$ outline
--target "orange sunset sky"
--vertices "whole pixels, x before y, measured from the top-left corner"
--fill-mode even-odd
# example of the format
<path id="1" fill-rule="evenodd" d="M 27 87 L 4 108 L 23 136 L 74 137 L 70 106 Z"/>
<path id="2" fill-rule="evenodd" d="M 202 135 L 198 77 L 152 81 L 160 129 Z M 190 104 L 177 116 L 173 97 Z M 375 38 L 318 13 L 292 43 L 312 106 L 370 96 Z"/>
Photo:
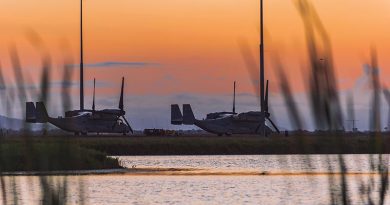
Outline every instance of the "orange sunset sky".
<path id="1" fill-rule="evenodd" d="M 259 0 L 145 0 L 141 1 L 129 0 L 84 0 L 84 29 L 85 63 L 90 64 L 102 62 L 146 62 L 146 66 L 86 68 L 84 80 L 89 81 L 96 77 L 98 81 L 115 83 L 114 86 L 101 87 L 98 92 L 102 94 L 117 94 L 120 77 L 126 76 L 126 94 L 131 95 L 171 95 L 183 93 L 214 95 L 231 93 L 231 84 L 236 79 L 239 84 L 239 92 L 254 93 L 241 53 L 239 45 L 240 39 L 244 39 L 252 45 L 253 52 L 257 54 L 259 40 Z M 13 83 L 11 66 L 9 58 L 9 47 L 14 44 L 17 46 L 25 72 L 38 82 L 41 68 L 39 51 L 31 44 L 26 33 L 32 30 L 40 35 L 53 59 L 52 72 L 53 80 L 60 80 L 64 56 L 71 54 L 75 64 L 79 59 L 79 0 L 1 0 L 0 5 L 0 60 L 4 74 L 7 78 L 7 83 Z M 331 38 L 335 66 L 340 88 L 349 89 L 362 74 L 362 64 L 369 62 L 369 51 L 373 44 L 377 48 L 383 83 L 390 84 L 390 79 L 386 76 L 390 74 L 390 28 L 390 2 L 386 0 L 311 0 Z M 299 92 L 304 91 L 301 68 L 307 65 L 307 52 L 302 21 L 293 0 L 265 0 L 266 60 L 274 52 L 278 53 L 294 86 L 294 91 Z M 266 74 L 272 82 L 277 82 L 272 67 L 267 64 Z M 75 72 L 74 81 L 79 81 Z"/>
<path id="2" fill-rule="evenodd" d="M 240 53 L 238 41 L 242 37 L 252 44 L 255 53 L 258 44 L 259 22 L 259 1 L 253 0 L 212 0 L 165 1 L 157 0 L 140 1 L 118 0 L 114 2 L 101 0 L 85 0 L 85 62 L 90 63 L 109 61 L 140 62 L 152 62 L 160 65 L 150 69 L 105 68 L 86 71 L 86 80 L 95 77 L 99 79 L 113 81 L 124 74 L 129 79 L 130 91 L 138 93 L 164 93 L 183 92 L 218 93 L 227 91 L 226 84 L 236 79 L 242 84 L 241 89 L 251 89 L 244 63 Z M 360 0 L 318 0 L 312 1 L 331 37 L 338 78 L 354 78 L 361 74 L 361 64 L 368 61 L 369 47 L 375 44 L 378 50 L 380 66 L 386 75 L 386 68 L 390 63 L 386 55 L 390 52 L 390 28 L 390 2 L 383 0 L 364 1 Z M 7 73 L 9 69 L 9 58 L 8 49 L 10 44 L 15 43 L 19 49 L 24 66 L 39 69 L 40 57 L 26 38 L 26 31 L 32 29 L 42 37 L 55 61 L 54 69 L 59 66 L 64 55 L 62 44 L 65 40 L 70 46 L 74 61 L 78 61 L 79 1 L 21 0 L 5 0 L 0 2 L 1 25 L 0 40 L 0 51 L 1 61 Z M 265 18 L 266 30 L 270 34 L 272 42 L 268 41 L 268 54 L 276 49 L 291 72 L 291 78 L 300 78 L 300 66 L 307 58 L 302 22 L 293 1 L 285 0 L 265 0 Z M 166 86 L 155 87 L 154 83 L 163 79 L 168 75 L 181 83 L 166 82 Z M 266 74 L 273 74 L 270 67 Z M 223 79 L 220 83 L 214 79 Z M 271 50 L 270 44 L 275 45 Z M 298 76 L 293 74 L 299 72 Z M 135 87 L 130 85 L 140 85 Z"/>

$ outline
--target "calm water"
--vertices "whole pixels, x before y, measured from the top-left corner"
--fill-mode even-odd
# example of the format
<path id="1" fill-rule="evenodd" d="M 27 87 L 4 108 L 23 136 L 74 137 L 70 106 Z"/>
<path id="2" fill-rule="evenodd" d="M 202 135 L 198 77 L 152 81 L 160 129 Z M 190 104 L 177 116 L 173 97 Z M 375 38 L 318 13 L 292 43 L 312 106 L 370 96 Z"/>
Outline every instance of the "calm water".
<path id="1" fill-rule="evenodd" d="M 129 167 L 144 168 L 191 168 L 195 170 L 184 176 L 175 174 L 174 171 L 164 175 L 155 172 L 150 174 L 103 175 L 71 176 L 67 177 L 68 189 L 68 199 L 71 204 L 78 204 L 82 202 L 86 204 L 330 204 L 330 184 L 335 184 L 331 188 L 336 191 L 340 188 L 340 176 L 327 174 L 331 170 L 339 172 L 339 158 L 335 155 L 320 155 L 302 156 L 298 155 L 286 156 L 258 156 L 143 156 L 119 157 L 123 164 Z M 374 185 L 379 184 L 378 175 L 372 175 L 370 167 L 370 157 L 366 155 L 344 155 L 348 173 L 346 177 L 350 198 L 354 204 L 363 204 L 360 199 L 359 186 L 363 183 L 367 183 L 372 177 Z M 17 200 L 23 204 L 38 204 L 40 197 L 39 177 L 23 176 L 14 177 L 16 186 Z M 55 188 L 55 184 L 64 179 L 64 177 L 48 177 L 51 183 Z M 4 178 L 9 185 L 12 181 L 12 177 Z M 270 175 L 259 175 L 255 173 L 266 172 Z M 373 198 L 377 198 L 377 193 L 374 192 Z M 373 160 L 378 160 L 378 156 L 374 156 Z M 384 204 L 390 204 L 389 198 Z M 13 191 L 7 188 L 9 194 Z M 211 175 L 218 172 L 220 175 Z M 83 197 L 80 200 L 80 192 Z M 9 195 L 8 200 L 12 200 Z"/>

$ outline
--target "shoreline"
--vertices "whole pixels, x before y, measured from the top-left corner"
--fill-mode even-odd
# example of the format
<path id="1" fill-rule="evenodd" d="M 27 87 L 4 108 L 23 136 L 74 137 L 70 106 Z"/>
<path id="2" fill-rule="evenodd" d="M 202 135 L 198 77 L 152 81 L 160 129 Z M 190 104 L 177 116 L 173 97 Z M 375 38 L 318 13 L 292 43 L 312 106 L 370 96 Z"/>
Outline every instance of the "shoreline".
<path id="1" fill-rule="evenodd" d="M 220 170 L 216 169 L 214 170 L 204 169 L 182 168 L 125 168 L 123 169 L 92 170 L 57 171 L 39 171 L 17 172 L 4 172 L 0 174 L 0 177 L 28 176 L 100 176 L 146 176 L 323 176 L 321 175 L 327 176 L 331 175 L 335 176 L 339 176 L 343 175 L 348 176 L 380 175 L 382 173 L 374 172 L 350 172 L 346 173 L 338 172 L 271 172 L 265 171 L 243 170 Z"/>

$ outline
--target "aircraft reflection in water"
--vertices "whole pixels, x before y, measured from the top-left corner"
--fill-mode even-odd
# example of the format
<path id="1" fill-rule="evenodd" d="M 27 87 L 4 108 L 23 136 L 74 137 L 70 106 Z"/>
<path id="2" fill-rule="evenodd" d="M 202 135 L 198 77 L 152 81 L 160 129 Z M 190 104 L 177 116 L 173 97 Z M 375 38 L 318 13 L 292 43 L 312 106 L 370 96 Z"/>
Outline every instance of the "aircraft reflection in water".
<path id="1" fill-rule="evenodd" d="M 118 109 L 111 109 L 95 110 L 95 79 L 94 82 L 94 86 L 93 101 L 92 110 L 87 109 L 70 111 L 66 112 L 64 117 L 53 118 L 48 115 L 47 111 L 43 102 L 37 102 L 35 106 L 33 102 L 26 102 L 26 121 L 32 123 L 50 123 L 61 129 L 66 131 L 73 132 L 77 135 L 81 133 L 85 135 L 88 133 L 120 133 L 125 134 L 133 131 L 131 127 L 125 117 L 125 114 L 123 102 L 124 78 L 122 78 L 122 82 L 121 91 Z"/>
<path id="2" fill-rule="evenodd" d="M 180 111 L 179 106 L 176 104 L 171 105 L 171 124 L 176 125 L 195 125 L 204 130 L 216 134 L 220 135 L 227 134 L 225 135 L 238 134 L 260 134 L 266 136 L 273 131 L 265 124 L 266 120 L 268 120 L 279 134 L 279 130 L 270 118 L 270 114 L 268 111 L 268 79 L 266 87 L 264 81 L 265 77 L 264 70 L 264 37 L 263 33 L 264 29 L 263 18 L 263 1 L 260 1 L 260 74 L 260 111 L 254 111 L 237 114 L 235 112 L 235 86 L 234 89 L 233 112 L 221 112 L 208 114 L 206 119 L 202 120 L 195 119 L 190 104 L 183 104 L 183 116 Z"/>
<path id="3" fill-rule="evenodd" d="M 235 111 L 235 88 L 234 91 L 233 104 L 233 108 L 232 112 L 219 112 L 211 113 L 207 114 L 206 119 L 200 120 L 196 119 L 194 115 L 190 104 L 183 104 L 183 114 L 182 114 L 178 105 L 173 103 L 171 106 L 171 124 L 176 125 L 195 125 L 204 130 L 211 133 L 217 134 L 220 136 L 224 135 L 241 134 L 261 134 L 263 130 L 262 131 L 262 126 L 259 122 L 264 119 L 268 119 L 276 131 L 279 132 L 278 128 L 274 124 L 269 117 L 270 117 L 268 110 L 268 80 L 267 83 L 265 97 L 264 108 L 264 112 L 254 111 L 246 112 L 238 114 Z M 267 126 L 265 126 L 265 131 L 267 135 L 273 131 Z"/>
<path id="4" fill-rule="evenodd" d="M 89 132 L 96 133 L 119 133 L 126 134 L 133 131 L 125 116 L 123 97 L 124 85 L 124 78 L 122 78 L 121 92 L 118 109 L 111 109 L 95 110 L 95 79 L 94 82 L 93 101 L 92 110 L 84 109 L 84 85 L 83 42 L 83 5 L 81 0 L 80 3 L 80 109 L 78 110 L 69 111 L 65 112 L 65 117 L 52 118 L 48 114 L 43 102 L 37 102 L 34 106 L 34 102 L 26 102 L 26 122 L 33 123 L 50 123 L 63 130 L 73 132 L 77 135 L 81 133 L 85 135 Z M 124 119 L 125 123 L 122 123 Z"/>

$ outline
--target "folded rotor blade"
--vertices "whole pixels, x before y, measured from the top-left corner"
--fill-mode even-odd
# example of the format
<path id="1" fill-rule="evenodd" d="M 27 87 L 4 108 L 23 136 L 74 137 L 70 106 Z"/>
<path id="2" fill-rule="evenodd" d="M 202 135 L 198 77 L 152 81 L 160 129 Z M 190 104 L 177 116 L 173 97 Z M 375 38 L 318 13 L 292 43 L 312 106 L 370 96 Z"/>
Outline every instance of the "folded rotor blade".
<path id="1" fill-rule="evenodd" d="M 131 133 L 133 134 L 134 133 L 132 128 L 129 123 L 125 117 L 126 116 L 122 116 L 122 117 L 126 123 L 129 128 Z"/>
<path id="2" fill-rule="evenodd" d="M 124 87 L 124 77 L 122 77 L 122 80 L 121 91 L 119 105 L 119 109 L 123 111 L 124 109 L 123 97 Z"/>
<path id="3" fill-rule="evenodd" d="M 233 97 L 233 106 L 232 113 L 236 113 L 236 109 L 235 105 L 236 99 L 235 101 L 236 93 L 236 81 L 234 81 Z"/>
<path id="4" fill-rule="evenodd" d="M 93 99 L 92 110 L 95 111 L 95 87 L 96 81 L 94 77 L 94 82 L 93 95 Z"/>
<path id="5" fill-rule="evenodd" d="M 277 132 L 280 133 L 279 129 L 278 129 L 271 119 L 269 117 L 265 118 L 269 120 L 269 121 Z"/>
<path id="6" fill-rule="evenodd" d="M 266 84 L 265 98 L 264 101 L 264 112 L 267 113 L 268 113 L 268 85 L 269 81 L 267 79 Z"/>

